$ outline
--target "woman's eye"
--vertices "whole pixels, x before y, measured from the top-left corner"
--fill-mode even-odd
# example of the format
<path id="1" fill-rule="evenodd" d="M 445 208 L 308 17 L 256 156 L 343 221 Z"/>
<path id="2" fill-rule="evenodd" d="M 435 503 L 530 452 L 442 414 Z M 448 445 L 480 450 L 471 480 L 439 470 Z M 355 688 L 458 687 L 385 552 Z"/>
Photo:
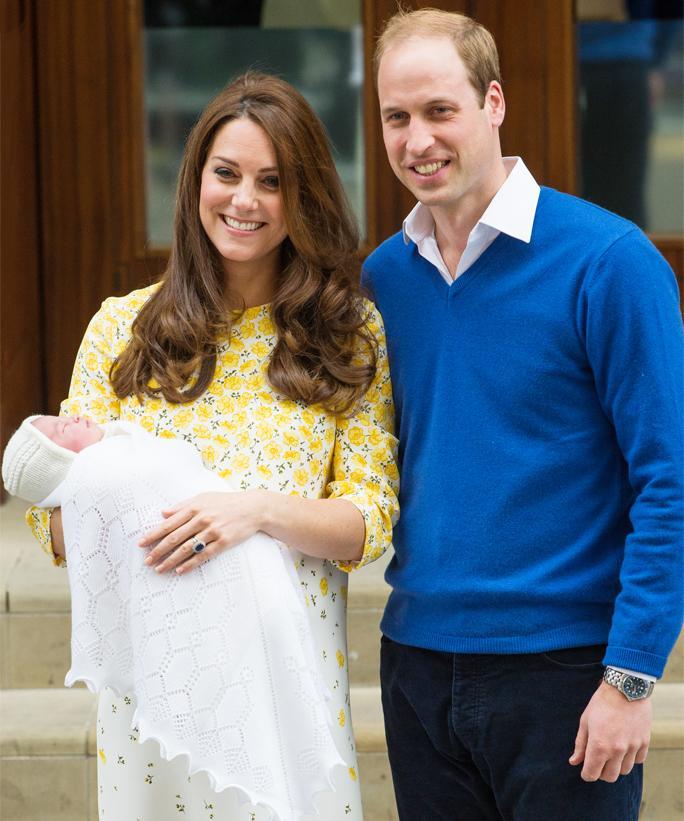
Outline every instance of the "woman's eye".
<path id="1" fill-rule="evenodd" d="M 276 190 L 279 186 L 279 178 L 276 176 L 269 176 L 263 179 L 263 183 L 268 187 Z"/>
<path id="2" fill-rule="evenodd" d="M 223 179 L 230 179 L 236 176 L 232 169 L 224 167 L 215 169 L 215 173 Z"/>

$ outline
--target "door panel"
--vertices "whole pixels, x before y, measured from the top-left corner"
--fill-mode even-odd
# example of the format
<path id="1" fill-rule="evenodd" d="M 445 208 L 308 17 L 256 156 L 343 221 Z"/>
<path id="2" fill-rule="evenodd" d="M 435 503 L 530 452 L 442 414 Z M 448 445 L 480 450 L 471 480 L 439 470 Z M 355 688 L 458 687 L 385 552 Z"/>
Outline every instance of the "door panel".
<path id="1" fill-rule="evenodd" d="M 43 405 L 42 343 L 39 268 L 38 182 L 36 155 L 37 144 L 32 42 L 34 19 L 31 5 L 23 0 L 5 0 L 0 5 L 0 34 L 2 41 L 0 52 L 0 97 L 2 104 L 0 131 L 1 260 L 0 337 L 1 356 L 0 379 L 1 415 L 0 448 L 4 448 L 7 440 L 22 418 L 41 409 Z"/>

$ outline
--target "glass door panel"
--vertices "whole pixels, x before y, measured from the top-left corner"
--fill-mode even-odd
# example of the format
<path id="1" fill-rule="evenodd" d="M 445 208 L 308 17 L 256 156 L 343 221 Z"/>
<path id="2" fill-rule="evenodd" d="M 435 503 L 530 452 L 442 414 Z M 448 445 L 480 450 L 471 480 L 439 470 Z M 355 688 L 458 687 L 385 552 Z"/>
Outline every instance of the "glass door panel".
<path id="1" fill-rule="evenodd" d="M 576 0 L 579 82 L 581 195 L 632 220 L 651 234 L 681 234 L 684 230 L 684 47 L 681 3 L 665 0 Z"/>
<path id="2" fill-rule="evenodd" d="M 164 247 L 170 244 L 175 184 L 185 139 L 203 107 L 233 77 L 250 68 L 275 73 L 292 83 L 309 101 L 325 125 L 332 142 L 336 164 L 364 236 L 366 227 L 365 177 L 363 131 L 363 45 L 360 0 L 251 0 L 247 3 L 224 0 L 144 0 L 144 95 L 146 126 L 146 204 L 148 243 L 154 247 Z"/>

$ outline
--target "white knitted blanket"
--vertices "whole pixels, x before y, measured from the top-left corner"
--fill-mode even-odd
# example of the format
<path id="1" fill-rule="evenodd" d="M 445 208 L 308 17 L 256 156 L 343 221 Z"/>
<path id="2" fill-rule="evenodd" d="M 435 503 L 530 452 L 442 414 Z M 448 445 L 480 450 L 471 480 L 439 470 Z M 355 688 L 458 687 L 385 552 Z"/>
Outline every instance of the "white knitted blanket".
<path id="1" fill-rule="evenodd" d="M 189 774 L 205 770 L 216 792 L 231 787 L 241 790 L 243 799 L 269 807 L 279 820 L 288 821 L 314 809 L 313 794 L 332 788 L 332 771 L 337 765 L 347 768 L 333 741 L 324 685 L 318 672 L 312 639 L 292 555 L 288 549 L 261 533 L 181 576 L 171 572 L 160 574 L 143 564 L 147 552 L 136 545 L 141 535 L 162 520 L 160 510 L 201 492 L 231 490 L 228 484 L 204 468 L 195 447 L 179 440 L 159 440 L 131 424 L 129 434 L 112 436 L 78 453 L 69 474 L 49 503 L 61 503 L 72 601 L 72 664 L 65 681 L 67 686 L 82 680 L 93 692 L 109 685 L 120 695 L 133 694 L 136 706 L 134 720 L 141 742 L 151 738 L 159 743 L 163 758 L 186 755 Z"/>

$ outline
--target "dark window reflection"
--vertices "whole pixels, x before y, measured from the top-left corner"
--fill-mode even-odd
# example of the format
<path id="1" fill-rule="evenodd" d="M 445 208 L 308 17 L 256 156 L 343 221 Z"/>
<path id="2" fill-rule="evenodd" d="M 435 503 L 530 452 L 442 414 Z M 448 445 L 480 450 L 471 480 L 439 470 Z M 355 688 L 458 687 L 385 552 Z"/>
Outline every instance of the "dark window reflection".
<path id="1" fill-rule="evenodd" d="M 144 6 L 145 22 L 146 28 L 221 26 L 257 26 L 261 24 L 263 0 L 145 0 Z"/>
<path id="2" fill-rule="evenodd" d="M 631 0 L 625 2 L 595 3 L 586 0 L 578 5 L 585 15 L 578 28 L 580 79 L 581 164 L 581 192 L 584 197 L 632 220 L 645 229 L 655 231 L 682 231 L 682 186 L 684 182 L 682 138 L 682 21 L 684 5 L 680 0 Z M 592 5 L 597 9 L 596 19 L 592 19 Z M 608 10 L 610 19 L 599 19 Z"/>

